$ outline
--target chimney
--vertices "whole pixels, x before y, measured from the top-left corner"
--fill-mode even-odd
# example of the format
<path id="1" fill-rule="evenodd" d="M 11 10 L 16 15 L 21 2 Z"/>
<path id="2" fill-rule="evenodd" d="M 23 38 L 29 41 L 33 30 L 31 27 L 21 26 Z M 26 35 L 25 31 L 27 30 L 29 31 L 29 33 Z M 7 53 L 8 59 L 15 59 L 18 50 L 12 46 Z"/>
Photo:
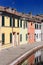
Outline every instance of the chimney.
<path id="1" fill-rule="evenodd" d="M 30 18 L 32 18 L 32 12 L 27 13 L 29 14 Z"/>

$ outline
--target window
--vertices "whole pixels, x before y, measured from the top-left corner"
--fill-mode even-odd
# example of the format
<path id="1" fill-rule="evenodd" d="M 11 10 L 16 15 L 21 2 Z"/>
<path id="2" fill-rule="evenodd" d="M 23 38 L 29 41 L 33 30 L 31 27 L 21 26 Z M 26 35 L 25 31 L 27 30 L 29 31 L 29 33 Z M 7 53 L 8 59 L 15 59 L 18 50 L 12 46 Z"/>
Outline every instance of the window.
<path id="1" fill-rule="evenodd" d="M 27 33 L 26 35 L 26 41 L 27 39 Z"/>
<path id="2" fill-rule="evenodd" d="M 38 29 L 38 24 L 35 24 L 35 29 Z"/>
<path id="3" fill-rule="evenodd" d="M 22 34 L 20 34 L 20 41 L 22 41 Z"/>
<path id="4" fill-rule="evenodd" d="M 12 33 L 10 33 L 10 43 L 12 43 Z"/>
<path id="5" fill-rule="evenodd" d="M 41 29 L 41 24 L 40 23 L 36 23 L 35 25 L 35 29 Z"/>
<path id="6" fill-rule="evenodd" d="M 4 26 L 4 16 L 2 16 L 2 26 Z"/>
<path id="7" fill-rule="evenodd" d="M 20 27 L 22 27 L 22 20 L 20 20 Z"/>
<path id="8" fill-rule="evenodd" d="M 19 19 L 15 18 L 15 27 L 18 27 L 18 20 Z"/>
<path id="9" fill-rule="evenodd" d="M 12 26 L 12 18 L 10 16 L 10 26 Z"/>
<path id="10" fill-rule="evenodd" d="M 5 40 L 5 36 L 3 32 L 2 37 L 2 45 L 4 45 Z"/>

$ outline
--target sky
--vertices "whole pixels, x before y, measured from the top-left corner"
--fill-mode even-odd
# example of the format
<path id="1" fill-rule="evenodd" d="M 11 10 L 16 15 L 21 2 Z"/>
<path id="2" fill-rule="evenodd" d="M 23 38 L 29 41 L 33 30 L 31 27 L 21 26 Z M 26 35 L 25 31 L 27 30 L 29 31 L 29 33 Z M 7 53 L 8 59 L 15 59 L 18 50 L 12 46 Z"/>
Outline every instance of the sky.
<path id="1" fill-rule="evenodd" d="M 26 13 L 32 12 L 33 15 L 42 14 L 43 14 L 43 0 L 0 0 L 0 6 L 2 6 L 14 8 L 19 12 L 23 12 Z"/>

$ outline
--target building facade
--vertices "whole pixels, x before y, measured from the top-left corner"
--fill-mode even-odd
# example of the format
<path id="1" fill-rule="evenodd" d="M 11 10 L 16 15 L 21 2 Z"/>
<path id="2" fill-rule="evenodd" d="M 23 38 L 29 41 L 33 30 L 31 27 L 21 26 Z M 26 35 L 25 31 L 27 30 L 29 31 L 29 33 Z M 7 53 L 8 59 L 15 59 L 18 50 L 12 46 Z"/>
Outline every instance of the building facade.
<path id="1" fill-rule="evenodd" d="M 41 41 L 41 23 L 35 23 L 35 41 L 37 42 Z"/>
<path id="2" fill-rule="evenodd" d="M 39 21 L 38 23 L 36 20 L 35 25 L 35 42 L 41 42 L 41 22 Z M 36 52 L 35 55 L 35 64 L 36 64 L 41 61 L 41 51 L 40 50 Z"/>
<path id="3" fill-rule="evenodd" d="M 27 22 L 24 17 L 21 21 L 20 19 L 20 44 L 24 44 L 28 43 L 27 34 Z"/>
<path id="4" fill-rule="evenodd" d="M 33 44 L 35 41 L 35 37 L 34 36 L 35 32 L 34 21 L 30 21 L 32 20 L 28 21 L 28 42 L 29 44 Z M 34 62 L 35 57 L 33 53 L 28 59 L 28 63 L 30 64 L 27 65 L 31 65 L 35 63 Z"/>
<path id="5" fill-rule="evenodd" d="M 30 22 L 29 20 L 28 25 L 28 43 L 34 43 L 35 42 L 34 38 L 35 30 L 34 26 L 34 22 Z"/>
<path id="6" fill-rule="evenodd" d="M 9 8 L 5 13 L 5 11 L 4 7 L 1 7 L 0 10 L 1 8 L 0 13 L 0 32 L 1 30 L 0 35 L 0 46 L 5 47 L 3 48 L 7 47 L 20 45 L 19 44 L 19 34 L 20 30 L 19 25 L 19 20 L 20 16 L 7 12 L 8 10 L 9 12 Z M 4 12 L 3 10 L 4 8 Z"/>

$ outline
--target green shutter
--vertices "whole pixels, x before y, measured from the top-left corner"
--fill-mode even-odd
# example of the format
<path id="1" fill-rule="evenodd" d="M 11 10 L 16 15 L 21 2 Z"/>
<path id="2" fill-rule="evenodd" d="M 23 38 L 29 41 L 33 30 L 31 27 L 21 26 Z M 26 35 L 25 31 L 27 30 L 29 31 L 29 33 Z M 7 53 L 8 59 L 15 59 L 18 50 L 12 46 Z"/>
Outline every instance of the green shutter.
<path id="1" fill-rule="evenodd" d="M 20 41 L 22 41 L 22 34 L 20 34 Z"/>
<path id="2" fill-rule="evenodd" d="M 12 26 L 12 18 L 10 16 L 10 26 Z"/>
<path id="3" fill-rule="evenodd" d="M 18 20 L 18 28 L 19 26 L 19 18 Z"/>
<path id="4" fill-rule="evenodd" d="M 39 29 L 41 29 L 41 23 L 39 26 Z"/>
<path id="5" fill-rule="evenodd" d="M 27 41 L 27 37 L 28 37 L 26 33 L 26 39 Z"/>
<path id="6" fill-rule="evenodd" d="M 20 27 L 22 27 L 22 20 L 20 20 Z"/>
<path id="7" fill-rule="evenodd" d="M 4 16 L 2 16 L 2 26 L 4 26 Z"/>
<path id="8" fill-rule="evenodd" d="M 36 28 L 36 23 L 35 25 L 35 30 Z"/>
<path id="9" fill-rule="evenodd" d="M 12 43 L 12 33 L 10 33 L 10 43 Z"/>
<path id="10" fill-rule="evenodd" d="M 5 40 L 5 36 L 3 32 L 2 37 L 2 44 L 4 44 Z"/>

